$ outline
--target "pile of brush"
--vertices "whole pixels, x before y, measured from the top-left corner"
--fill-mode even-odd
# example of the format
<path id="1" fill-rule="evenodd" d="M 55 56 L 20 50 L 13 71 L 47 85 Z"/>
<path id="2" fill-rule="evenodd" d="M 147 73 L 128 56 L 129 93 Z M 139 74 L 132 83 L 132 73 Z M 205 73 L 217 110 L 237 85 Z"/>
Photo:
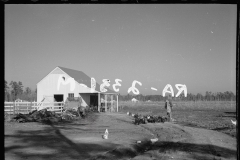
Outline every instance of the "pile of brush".
<path id="1" fill-rule="evenodd" d="M 60 114 L 56 114 L 56 113 L 52 111 L 48 111 L 47 109 L 43 109 L 38 111 L 36 110 L 34 110 L 28 114 L 20 114 L 22 113 L 17 114 L 13 117 L 11 121 L 15 121 L 20 123 L 29 122 L 35 122 L 50 123 L 54 123 L 66 121 L 71 121 L 79 119 L 79 117 L 85 118 L 84 117 L 86 116 L 86 112 L 78 111 L 80 110 L 76 110 L 69 108 L 71 109 L 64 109 L 62 113 Z"/>
<path id="2" fill-rule="evenodd" d="M 78 116 L 79 118 L 79 114 L 78 111 L 74 110 L 76 109 L 68 108 L 70 109 L 64 109 L 61 116 L 63 120 L 70 121 L 71 121 L 77 118 Z"/>
<path id="3" fill-rule="evenodd" d="M 62 120 L 61 116 L 56 114 L 56 113 L 51 111 L 47 111 L 47 109 L 43 109 L 38 111 L 36 110 L 35 110 L 31 112 L 28 114 L 22 114 L 20 113 L 13 117 L 12 120 L 15 121 L 20 122 L 18 123 L 31 122 L 38 122 L 49 123 L 53 123 L 60 122 Z"/>

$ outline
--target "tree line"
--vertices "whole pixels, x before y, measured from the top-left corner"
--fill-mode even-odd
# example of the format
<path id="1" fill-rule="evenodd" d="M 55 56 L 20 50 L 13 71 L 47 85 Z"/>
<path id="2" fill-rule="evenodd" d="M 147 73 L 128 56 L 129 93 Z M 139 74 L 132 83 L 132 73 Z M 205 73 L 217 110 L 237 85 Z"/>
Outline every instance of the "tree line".
<path id="1" fill-rule="evenodd" d="M 23 86 L 22 82 L 18 81 L 20 82 L 12 81 L 8 84 L 8 83 L 5 79 L 5 88 L 4 86 L 5 92 L 4 90 L 5 94 L 5 101 L 9 102 L 16 101 L 14 100 L 19 99 L 27 101 L 37 101 L 37 89 L 34 91 L 32 90 L 28 87 L 25 88 L 25 90 L 24 91 L 24 86 Z"/>
<path id="2" fill-rule="evenodd" d="M 236 101 L 236 97 L 233 92 L 229 91 L 223 92 L 219 92 L 213 93 L 209 91 L 206 91 L 205 95 L 200 94 L 202 93 L 197 93 L 196 95 L 189 93 L 188 93 L 186 98 L 183 93 L 178 96 L 180 97 L 173 97 L 173 100 L 180 101 Z M 141 95 L 143 94 L 135 95 L 128 94 L 126 95 L 119 95 L 119 100 L 122 101 L 131 101 L 133 97 L 134 98 L 140 101 L 163 101 L 167 98 L 160 95 Z"/>
<path id="3" fill-rule="evenodd" d="M 11 81 L 8 85 L 8 83 L 5 79 L 5 101 L 14 101 L 19 98 L 19 99 L 29 101 L 37 101 L 37 88 L 33 91 L 28 87 L 25 88 L 25 91 L 22 82 Z M 196 95 L 189 93 L 188 93 L 186 98 L 183 93 L 180 94 L 178 98 L 174 97 L 173 99 L 177 101 L 236 101 L 236 96 L 231 91 L 221 92 L 214 93 L 209 91 L 206 91 L 205 95 L 200 94 L 202 93 L 197 93 Z M 128 94 L 126 95 L 119 95 L 119 100 L 122 101 L 129 101 L 133 99 L 131 98 L 135 98 L 140 101 L 164 101 L 165 99 L 166 98 L 161 95 L 141 95 L 143 94 L 135 95 Z"/>

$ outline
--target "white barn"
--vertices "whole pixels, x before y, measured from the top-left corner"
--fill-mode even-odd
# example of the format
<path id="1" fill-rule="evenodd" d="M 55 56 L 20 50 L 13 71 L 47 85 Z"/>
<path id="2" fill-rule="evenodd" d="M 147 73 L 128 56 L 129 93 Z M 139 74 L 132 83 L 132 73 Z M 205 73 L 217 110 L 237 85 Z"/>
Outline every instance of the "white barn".
<path id="1" fill-rule="evenodd" d="M 65 102 L 67 99 L 77 97 L 81 97 L 82 99 L 82 106 L 98 106 L 98 110 L 100 110 L 100 104 L 101 106 L 100 98 L 103 97 L 107 100 L 107 95 L 111 95 L 111 100 L 113 100 L 113 96 L 117 96 L 117 106 L 118 104 L 118 93 L 114 92 L 107 88 L 107 92 L 100 92 L 100 86 L 97 82 L 96 84 L 96 88 L 94 92 L 91 92 L 91 78 L 83 72 L 58 66 L 54 69 L 41 80 L 37 83 L 37 102 L 41 102 L 45 100 L 47 98 L 53 99 L 58 102 Z"/>

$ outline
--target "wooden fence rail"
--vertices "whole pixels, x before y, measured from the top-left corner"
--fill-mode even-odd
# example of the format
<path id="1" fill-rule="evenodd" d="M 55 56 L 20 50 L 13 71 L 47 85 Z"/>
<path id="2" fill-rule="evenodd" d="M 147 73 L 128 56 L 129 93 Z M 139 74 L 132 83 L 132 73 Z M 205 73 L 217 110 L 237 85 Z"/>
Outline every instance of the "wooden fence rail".
<path id="1" fill-rule="evenodd" d="M 32 111 L 37 109 L 44 108 L 45 108 L 50 111 L 54 111 L 56 113 L 62 113 L 64 104 L 64 102 L 31 102 L 4 102 L 4 112 L 8 114 L 16 114 L 18 113 L 27 114 Z"/>

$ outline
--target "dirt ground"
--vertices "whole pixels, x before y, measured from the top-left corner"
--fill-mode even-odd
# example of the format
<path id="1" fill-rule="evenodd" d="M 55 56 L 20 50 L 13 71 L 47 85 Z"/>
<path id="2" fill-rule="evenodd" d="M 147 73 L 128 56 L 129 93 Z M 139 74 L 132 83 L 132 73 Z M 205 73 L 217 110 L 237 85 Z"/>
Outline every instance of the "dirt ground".
<path id="1" fill-rule="evenodd" d="M 53 160 L 85 160 L 105 159 L 109 160 L 116 159 L 150 160 L 186 159 L 206 160 L 221 159 L 233 160 L 237 159 L 237 141 L 235 137 L 213 130 L 208 130 L 203 128 L 190 126 L 179 121 L 172 123 L 167 122 L 163 123 L 152 123 L 137 125 L 132 124 L 133 118 L 124 113 L 91 113 L 84 119 L 80 119 L 71 123 L 64 123 L 48 125 L 33 122 L 27 123 L 5 122 L 5 160 L 18 160 L 29 159 L 40 160 L 44 159 Z M 103 139 L 102 136 L 107 128 L 109 132 L 109 139 Z M 152 144 L 150 141 L 151 138 L 158 138 L 158 141 Z M 142 143 L 135 143 L 140 140 Z"/>

